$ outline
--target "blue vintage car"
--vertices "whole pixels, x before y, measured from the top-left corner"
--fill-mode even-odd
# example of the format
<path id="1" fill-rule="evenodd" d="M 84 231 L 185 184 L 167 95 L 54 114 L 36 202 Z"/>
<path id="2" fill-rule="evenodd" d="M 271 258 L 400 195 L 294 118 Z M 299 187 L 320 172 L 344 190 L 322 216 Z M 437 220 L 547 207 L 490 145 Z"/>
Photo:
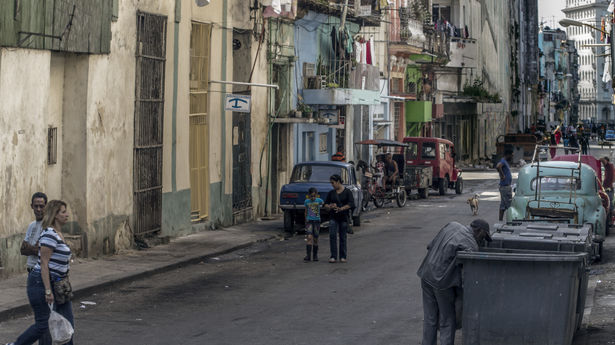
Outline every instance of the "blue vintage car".
<path id="1" fill-rule="evenodd" d="M 506 218 L 508 222 L 518 221 L 555 222 L 574 224 L 592 224 L 593 241 L 598 244 L 596 256 L 601 258 L 602 250 L 602 243 L 606 234 L 606 214 L 599 192 L 600 184 L 595 172 L 589 165 L 577 162 L 559 161 L 550 161 L 548 162 L 536 162 L 526 165 L 519 171 L 516 192 L 510 208 L 506 211 Z"/>
<path id="2" fill-rule="evenodd" d="M 324 201 L 329 191 L 333 189 L 330 183 L 330 175 L 337 174 L 341 176 L 344 186 L 352 192 L 354 198 L 355 206 L 353 212 L 352 222 L 354 226 L 360 226 L 361 207 L 362 197 L 361 188 L 353 165 L 345 162 L 323 161 L 316 161 L 296 164 L 291 175 L 290 182 L 281 188 L 280 197 L 280 207 L 284 213 L 284 227 L 285 231 L 290 233 L 294 232 L 295 224 L 298 223 L 303 224 L 305 208 L 304 204 L 308 191 L 312 187 L 317 188 L 320 196 Z M 321 216 L 323 221 L 329 220 L 327 212 L 323 209 Z"/>
<path id="3" fill-rule="evenodd" d="M 605 135 L 605 140 L 614 141 L 615 141 L 615 130 L 606 130 Z"/>

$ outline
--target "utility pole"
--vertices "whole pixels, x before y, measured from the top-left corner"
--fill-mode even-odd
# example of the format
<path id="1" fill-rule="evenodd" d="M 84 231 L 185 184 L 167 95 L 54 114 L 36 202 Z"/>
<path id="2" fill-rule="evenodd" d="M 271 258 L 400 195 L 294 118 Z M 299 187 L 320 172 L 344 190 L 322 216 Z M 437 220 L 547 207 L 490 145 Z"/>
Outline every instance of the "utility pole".
<path id="1" fill-rule="evenodd" d="M 349 0 L 345 0 L 342 11 L 342 16 L 341 18 L 340 29 L 338 30 L 343 31 L 344 29 L 345 23 L 346 21 L 348 5 Z"/>

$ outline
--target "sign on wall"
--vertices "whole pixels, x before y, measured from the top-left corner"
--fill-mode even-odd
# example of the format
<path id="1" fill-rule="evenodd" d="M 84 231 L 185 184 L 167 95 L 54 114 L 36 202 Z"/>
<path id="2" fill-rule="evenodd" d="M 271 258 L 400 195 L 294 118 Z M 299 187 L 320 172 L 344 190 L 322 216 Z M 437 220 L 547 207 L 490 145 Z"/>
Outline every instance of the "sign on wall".
<path id="1" fill-rule="evenodd" d="M 251 96 L 232 94 L 227 94 L 225 101 L 225 110 L 230 111 L 239 112 L 250 113 L 251 105 Z"/>
<path id="2" fill-rule="evenodd" d="M 328 125 L 338 125 L 339 123 L 339 110 L 320 110 L 319 113 L 319 118 L 322 123 Z"/>

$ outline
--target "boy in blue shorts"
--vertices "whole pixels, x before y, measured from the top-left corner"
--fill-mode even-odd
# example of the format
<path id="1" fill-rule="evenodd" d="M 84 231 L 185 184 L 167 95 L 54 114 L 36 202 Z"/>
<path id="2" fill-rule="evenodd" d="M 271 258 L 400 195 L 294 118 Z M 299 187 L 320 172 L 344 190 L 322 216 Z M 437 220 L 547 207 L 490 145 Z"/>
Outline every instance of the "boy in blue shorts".
<path id="1" fill-rule="evenodd" d="M 321 220 L 320 213 L 320 209 L 324 203 L 324 201 L 318 197 L 316 188 L 313 187 L 309 189 L 307 198 L 304 203 L 305 207 L 305 219 L 307 240 L 306 249 L 307 256 L 304 259 L 305 262 L 314 261 L 318 261 L 317 252 L 318 254 L 318 240 Z"/>

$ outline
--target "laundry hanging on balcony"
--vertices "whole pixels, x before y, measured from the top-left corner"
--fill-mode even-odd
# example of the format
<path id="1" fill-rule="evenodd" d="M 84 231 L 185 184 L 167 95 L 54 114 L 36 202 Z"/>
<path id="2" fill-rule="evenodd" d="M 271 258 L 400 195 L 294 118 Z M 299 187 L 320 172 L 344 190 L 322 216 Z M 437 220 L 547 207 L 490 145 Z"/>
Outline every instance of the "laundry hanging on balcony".
<path id="1" fill-rule="evenodd" d="M 276 18 L 279 17 L 286 17 L 293 20 L 296 16 L 297 10 L 297 0 L 260 0 L 261 5 L 265 6 L 265 10 L 263 12 L 263 17 L 267 18 L 272 17 Z"/>

